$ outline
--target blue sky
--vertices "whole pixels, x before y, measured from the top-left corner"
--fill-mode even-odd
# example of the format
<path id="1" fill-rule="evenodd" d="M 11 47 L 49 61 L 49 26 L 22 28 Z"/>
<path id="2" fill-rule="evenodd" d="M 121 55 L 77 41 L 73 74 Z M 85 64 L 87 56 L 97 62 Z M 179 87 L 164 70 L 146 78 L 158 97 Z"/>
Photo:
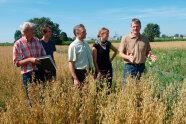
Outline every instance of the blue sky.
<path id="1" fill-rule="evenodd" d="M 99 29 L 102 27 L 107 27 L 110 31 L 110 37 L 116 34 L 121 35 L 125 35 L 131 32 L 130 26 L 131 18 L 138 18 L 142 21 L 142 25 L 141 34 L 148 23 L 154 23 L 159 25 L 161 34 L 165 34 L 169 36 L 177 33 L 180 34 L 186 35 L 186 0 L 90 0 L 28 0 L 0 0 L 0 42 L 14 42 L 14 35 L 15 31 L 19 29 L 20 24 L 32 18 L 49 17 L 54 23 L 58 23 L 62 31 L 66 32 L 69 37 L 74 37 L 72 30 L 75 25 L 80 23 L 84 24 L 87 30 L 87 37 L 96 37 Z"/>

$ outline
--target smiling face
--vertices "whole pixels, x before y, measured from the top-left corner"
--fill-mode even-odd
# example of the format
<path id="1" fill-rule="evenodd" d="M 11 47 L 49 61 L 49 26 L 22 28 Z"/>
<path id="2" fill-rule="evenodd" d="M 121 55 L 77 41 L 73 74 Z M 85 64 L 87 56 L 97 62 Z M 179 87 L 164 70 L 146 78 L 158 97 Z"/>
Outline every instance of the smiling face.
<path id="1" fill-rule="evenodd" d="M 132 35 L 137 36 L 139 36 L 140 31 L 141 27 L 139 23 L 136 23 L 132 22 L 131 25 Z"/>

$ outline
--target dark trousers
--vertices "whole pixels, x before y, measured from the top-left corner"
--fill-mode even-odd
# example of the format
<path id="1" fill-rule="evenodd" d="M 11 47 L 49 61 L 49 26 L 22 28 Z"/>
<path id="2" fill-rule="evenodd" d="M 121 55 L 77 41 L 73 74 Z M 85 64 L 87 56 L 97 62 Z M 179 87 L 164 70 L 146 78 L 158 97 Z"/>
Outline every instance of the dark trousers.
<path id="1" fill-rule="evenodd" d="M 131 77 L 137 77 L 138 80 L 140 80 L 142 72 L 143 74 L 145 70 L 145 63 L 139 64 L 133 64 L 127 63 L 126 65 L 125 63 L 124 76 L 123 74 L 124 81 L 123 82 L 125 85 L 126 81 L 126 77 L 127 79 L 128 75 L 131 75 Z"/>
<path id="2" fill-rule="evenodd" d="M 75 72 L 77 77 L 80 82 L 84 82 L 86 77 L 87 70 L 85 69 L 75 69 Z"/>

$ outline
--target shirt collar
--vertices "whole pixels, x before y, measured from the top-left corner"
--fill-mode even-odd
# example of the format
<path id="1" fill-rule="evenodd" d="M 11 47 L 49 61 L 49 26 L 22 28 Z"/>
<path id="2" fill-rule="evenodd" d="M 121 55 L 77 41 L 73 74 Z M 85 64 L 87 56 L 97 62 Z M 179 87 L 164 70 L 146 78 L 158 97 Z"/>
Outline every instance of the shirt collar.
<path id="1" fill-rule="evenodd" d="M 80 40 L 76 37 L 75 43 L 76 42 L 85 42 L 81 40 Z"/>
<path id="2" fill-rule="evenodd" d="M 133 35 L 132 36 L 132 32 L 131 31 L 130 36 L 131 39 L 137 38 Z M 138 40 L 141 36 L 141 34 L 139 34 L 139 37 Z"/>
<path id="3" fill-rule="evenodd" d="M 29 42 L 23 35 L 22 39 L 24 39 L 24 42 L 29 43 L 33 42 L 34 41 L 35 41 L 33 36 L 31 42 Z"/>

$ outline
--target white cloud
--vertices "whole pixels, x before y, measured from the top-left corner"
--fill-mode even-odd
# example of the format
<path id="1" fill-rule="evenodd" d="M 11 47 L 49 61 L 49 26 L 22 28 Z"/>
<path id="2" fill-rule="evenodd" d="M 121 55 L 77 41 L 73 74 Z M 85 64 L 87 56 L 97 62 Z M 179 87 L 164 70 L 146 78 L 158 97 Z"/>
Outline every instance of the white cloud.
<path id="1" fill-rule="evenodd" d="M 149 9 L 134 10 L 134 9 L 130 11 L 134 11 L 132 12 L 135 13 L 130 16 L 125 16 L 119 19 L 121 19 L 125 20 L 130 19 L 135 17 L 138 18 L 143 18 L 158 17 L 167 17 L 182 18 L 186 18 L 186 8 L 169 7 L 162 7 L 157 9 L 147 8 Z"/>

